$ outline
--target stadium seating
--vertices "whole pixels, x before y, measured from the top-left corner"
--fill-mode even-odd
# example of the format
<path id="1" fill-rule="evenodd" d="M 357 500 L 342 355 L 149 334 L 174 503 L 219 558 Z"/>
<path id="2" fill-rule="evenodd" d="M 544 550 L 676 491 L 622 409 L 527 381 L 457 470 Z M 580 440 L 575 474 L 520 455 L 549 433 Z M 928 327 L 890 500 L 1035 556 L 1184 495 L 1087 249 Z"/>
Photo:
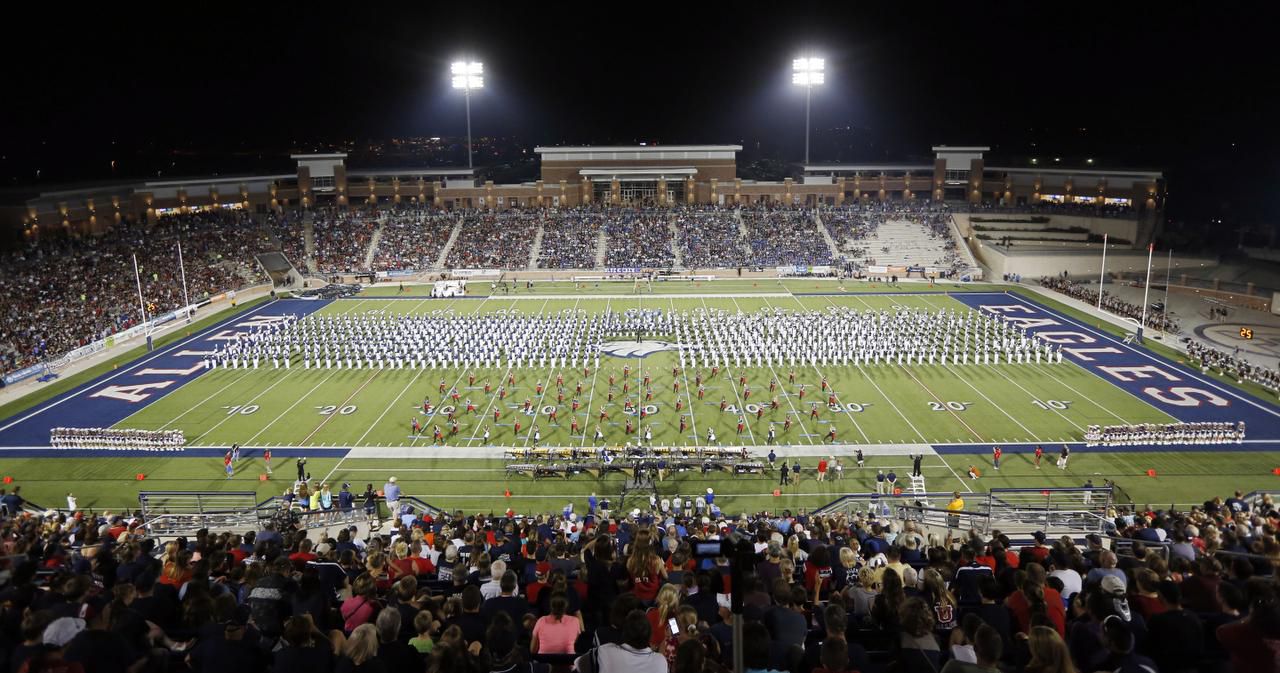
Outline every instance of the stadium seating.
<path id="1" fill-rule="evenodd" d="M 546 213 L 547 219 L 552 221 L 552 226 L 545 226 L 538 257 L 538 269 L 590 269 L 595 267 L 600 232 L 604 222 L 604 215 L 599 209 L 575 208 Z"/>
<path id="2" fill-rule="evenodd" d="M 273 246 L 272 234 L 248 215 L 232 212 L 162 216 L 153 228 L 124 220 L 101 238 L 53 238 L 6 257 L 0 275 L 0 372 L 22 367 L 37 361 L 53 357 L 140 322 L 141 317 L 132 259 L 136 255 L 148 316 L 169 311 L 184 305 L 182 283 L 179 275 L 178 246 L 181 242 L 189 298 L 193 302 L 227 289 L 266 281 L 248 252 Z"/>
<path id="3" fill-rule="evenodd" d="M 509 210 L 500 212 L 471 212 L 465 214 L 460 234 L 448 257 L 447 266 L 451 268 L 484 269 L 523 269 L 528 267 L 533 243 L 537 232 L 542 223 L 542 211 Z"/>
<path id="4" fill-rule="evenodd" d="M 674 258 L 669 222 L 671 214 L 665 209 L 644 209 L 626 208 L 612 210 L 606 215 L 605 230 L 608 237 L 605 267 L 611 268 L 666 268 L 672 266 Z"/>
<path id="5" fill-rule="evenodd" d="M 681 207 L 674 210 L 677 232 L 677 243 L 681 250 L 684 267 L 689 269 L 710 268 L 732 268 L 747 265 L 748 259 L 740 226 L 735 210 L 712 206 L 698 207 Z"/>
<path id="6" fill-rule="evenodd" d="M 396 209 L 385 212 L 380 232 L 378 245 L 373 258 L 373 271 L 427 270 L 434 266 L 458 219 L 456 214 L 445 211 L 417 209 Z"/>
<path id="7" fill-rule="evenodd" d="M 803 208 L 750 207 L 741 209 L 740 213 L 745 227 L 748 246 L 750 250 L 750 265 L 758 267 L 770 267 L 782 265 L 829 265 L 832 261 L 831 251 L 820 232 L 812 210 Z"/>
<path id="8" fill-rule="evenodd" d="M 608 660 L 620 637 L 631 641 L 629 658 L 651 657 L 654 670 L 676 670 L 691 649 L 721 670 L 731 670 L 734 635 L 725 609 L 732 588 L 745 599 L 744 657 L 751 670 L 938 670 L 952 660 L 977 659 L 991 669 L 1022 670 L 1029 660 L 1069 657 L 1074 671 L 1124 670 L 1258 673 L 1277 670 L 1273 650 L 1280 641 L 1280 599 L 1276 589 L 1276 508 L 1268 495 L 1215 498 L 1190 511 L 1119 507 L 1107 512 L 1106 534 L 1077 539 L 956 531 L 954 542 L 895 515 L 763 513 L 728 517 L 703 501 L 689 510 L 607 512 L 607 498 L 591 510 L 526 516 L 411 510 L 368 534 L 364 503 L 383 509 L 376 493 L 335 498 L 329 512 L 275 517 L 246 532 L 208 531 L 166 542 L 151 536 L 140 516 L 73 510 L 39 512 L 12 486 L 0 491 L 0 529 L 6 541 L 6 640 L 26 644 L 10 649 L 12 666 L 25 670 L 75 670 L 105 654 L 93 645 L 113 637 L 112 661 L 141 670 L 288 671 L 295 661 L 312 661 L 305 670 L 494 670 L 510 665 L 586 668 Z M 719 558 L 698 556 L 696 548 L 737 533 L 755 553 Z M 300 483 L 282 501 L 297 512 L 306 495 Z M 336 535 L 306 524 L 316 519 L 343 522 Z M 146 647 L 125 647 L 129 635 L 140 637 L 152 630 Z M 571 636 L 558 640 L 551 635 L 562 620 Z M 735 563 L 744 567 L 731 588 L 728 579 Z"/>

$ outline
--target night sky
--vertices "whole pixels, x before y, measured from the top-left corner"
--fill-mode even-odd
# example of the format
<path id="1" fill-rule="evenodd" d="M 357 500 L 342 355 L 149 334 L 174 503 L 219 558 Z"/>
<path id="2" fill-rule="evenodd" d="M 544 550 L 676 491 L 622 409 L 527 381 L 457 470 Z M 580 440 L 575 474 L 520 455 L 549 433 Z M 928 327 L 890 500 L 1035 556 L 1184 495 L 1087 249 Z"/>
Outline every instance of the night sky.
<path id="1" fill-rule="evenodd" d="M 114 177 L 134 177 L 152 168 L 133 158 L 142 150 L 285 151 L 300 144 L 416 135 L 449 136 L 464 133 L 463 98 L 448 87 L 448 63 L 467 54 L 485 62 L 487 88 L 473 97 L 474 134 L 511 136 L 526 144 L 743 143 L 751 155 L 799 162 L 803 154 L 803 92 L 790 84 L 790 61 L 807 49 L 827 59 L 827 85 L 813 95 L 813 160 L 896 161 L 927 159 L 931 144 L 990 144 L 999 164 L 1062 156 L 1065 165 L 1095 158 L 1097 168 L 1160 168 L 1169 175 L 1169 216 L 1195 226 L 1218 217 L 1239 225 L 1280 222 L 1274 188 L 1280 176 L 1275 36 L 1265 17 L 1222 13 L 1223 4 L 1188 8 L 1146 4 L 1000 3 L 911 12 L 870 4 L 716 3 L 717 13 L 698 9 L 704 3 L 537 3 L 536 11 L 483 2 L 484 12 L 460 13 L 436 6 L 416 12 L 356 4 L 227 5 L 160 5 L 131 17 L 118 8 L 94 17 L 69 9 L 27 17 L 10 29 L 40 38 L 4 42 L 8 99 L 0 144 L 0 175 L 6 187 Z"/>

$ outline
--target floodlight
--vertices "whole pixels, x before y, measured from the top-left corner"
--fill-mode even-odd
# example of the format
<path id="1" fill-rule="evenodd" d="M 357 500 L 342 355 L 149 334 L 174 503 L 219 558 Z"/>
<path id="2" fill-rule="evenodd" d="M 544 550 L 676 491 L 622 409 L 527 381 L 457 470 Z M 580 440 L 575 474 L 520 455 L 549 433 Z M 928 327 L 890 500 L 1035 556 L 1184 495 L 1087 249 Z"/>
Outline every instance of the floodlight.
<path id="1" fill-rule="evenodd" d="M 467 134 L 467 149 L 468 167 L 472 168 L 473 158 L 471 135 L 470 104 L 470 91 L 484 88 L 484 81 L 483 74 L 484 70 L 482 62 L 468 61 L 458 61 L 451 64 L 451 87 L 463 91 L 466 99 Z"/>
<path id="2" fill-rule="evenodd" d="M 793 59 L 793 72 L 792 81 L 794 85 L 803 86 L 806 90 L 806 110 L 805 149 L 805 165 L 809 164 L 809 127 L 810 101 L 813 87 L 825 84 L 825 62 L 824 58 L 808 57 Z"/>

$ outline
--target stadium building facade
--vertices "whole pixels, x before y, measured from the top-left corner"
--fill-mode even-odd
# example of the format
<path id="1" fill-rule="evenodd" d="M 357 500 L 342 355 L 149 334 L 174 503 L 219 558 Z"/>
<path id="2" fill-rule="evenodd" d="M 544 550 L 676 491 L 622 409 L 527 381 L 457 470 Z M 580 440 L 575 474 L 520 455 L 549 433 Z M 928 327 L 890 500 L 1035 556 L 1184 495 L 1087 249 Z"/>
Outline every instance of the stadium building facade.
<path id="1" fill-rule="evenodd" d="M 741 145 L 662 145 L 648 146 L 537 147 L 542 173 L 537 181 L 513 184 L 478 181 L 472 168 L 361 169 L 347 166 L 345 154 L 292 154 L 298 165 L 295 173 L 126 182 L 45 192 L 6 213 L 30 237 L 56 226 L 81 233 L 100 231 L 123 218 L 148 222 L 165 213 L 220 209 L 267 210 L 372 204 L 422 204 L 440 208 L 499 209 L 531 207 L 569 207 L 587 204 L 779 204 L 836 205 L 852 202 L 929 200 L 1009 206 L 1032 206 L 1045 203 L 1072 205 L 1082 210 L 1126 207 L 1149 232 L 1158 223 L 1165 196 L 1164 176 L 1158 171 L 1045 168 L 986 165 L 987 146 L 935 146 L 933 164 L 812 164 L 802 166 L 800 178 L 758 182 L 738 177 L 736 162 Z"/>

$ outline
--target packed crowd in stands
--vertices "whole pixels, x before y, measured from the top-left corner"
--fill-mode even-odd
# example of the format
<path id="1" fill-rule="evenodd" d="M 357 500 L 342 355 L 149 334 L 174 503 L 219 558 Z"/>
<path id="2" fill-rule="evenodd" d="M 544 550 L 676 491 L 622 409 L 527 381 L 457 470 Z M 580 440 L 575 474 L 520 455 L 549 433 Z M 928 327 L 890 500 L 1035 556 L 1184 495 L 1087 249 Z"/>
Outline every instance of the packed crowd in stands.
<path id="1" fill-rule="evenodd" d="M 744 266 L 747 262 L 741 230 L 735 209 L 715 206 L 687 206 L 673 209 L 677 230 L 677 244 L 680 248 L 683 266 L 690 269 L 709 268 L 730 268 Z"/>
<path id="2" fill-rule="evenodd" d="M 672 266 L 674 259 L 670 226 L 671 213 L 668 209 L 625 208 L 610 210 L 605 217 L 605 229 L 608 239 L 605 266 L 609 268 L 668 268 Z"/>
<path id="3" fill-rule="evenodd" d="M 192 303 L 224 290 L 266 280 L 248 251 L 271 246 L 269 236 L 250 216 L 239 211 L 216 212 L 161 216 L 154 226 L 124 220 L 100 237 L 49 236 L 21 251 L 7 255 L 0 264 L 0 373 L 45 361 L 139 323 L 141 316 L 132 258 L 136 252 L 148 317 L 184 306 L 181 269 L 185 269 L 188 296 Z M 182 243 L 182 266 L 178 259 L 178 243 Z"/>
<path id="4" fill-rule="evenodd" d="M 595 267 L 600 232 L 605 220 L 603 210 L 596 208 L 580 207 L 548 212 L 538 259 L 538 267 L 542 269 L 590 269 Z"/>
<path id="5" fill-rule="evenodd" d="M 577 671 L 584 673 L 721 673 L 732 669 L 731 592 L 743 597 L 743 672 L 1064 673 L 1104 671 L 1273 673 L 1280 670 L 1280 598 L 1275 577 L 1280 517 L 1270 499 L 1216 498 L 1190 510 L 1108 511 L 1116 555 L 1100 538 L 1050 540 L 1041 532 L 1018 544 L 1000 532 L 923 533 L 913 522 L 863 516 L 766 513 L 727 519 L 601 511 L 593 496 L 580 516 L 571 505 L 558 515 L 416 515 L 408 510 L 366 540 L 349 527 L 335 535 L 274 522 L 246 534 L 206 532 L 160 545 L 135 516 L 83 511 L 27 514 L 19 486 L 0 494 L 4 552 L 0 666 L 18 672 L 168 671 L 446 673 Z M 345 486 L 337 498 L 317 506 L 351 518 L 379 506 L 371 483 L 360 498 Z M 755 557 L 732 561 L 716 554 L 698 555 L 699 543 L 736 535 L 750 541 Z M 393 478 L 382 489 L 389 506 L 401 500 Z M 729 582 L 736 562 L 745 564 L 736 587 Z"/>
<path id="6" fill-rule="evenodd" d="M 381 212 L 385 219 L 377 248 L 373 260 L 373 271 L 426 270 L 435 265 L 458 220 L 457 214 L 437 209 L 398 208 Z"/>
<path id="7" fill-rule="evenodd" d="M 775 207 L 760 205 L 752 207 L 744 207 L 739 211 L 746 228 L 747 244 L 750 251 L 750 264 L 757 267 L 767 267 L 783 265 L 829 265 L 832 260 L 831 251 L 814 218 L 813 209 L 797 207 Z"/>
<path id="8" fill-rule="evenodd" d="M 1088 285 L 1072 280 L 1067 277 L 1046 277 L 1039 279 L 1042 286 L 1095 306 L 1098 302 L 1098 293 Z M 1144 307 L 1123 300 L 1103 290 L 1101 305 L 1103 309 L 1120 316 L 1141 321 Z M 1176 334 L 1180 330 L 1177 319 L 1171 315 L 1148 307 L 1146 314 L 1146 327 Z"/>
<path id="9" fill-rule="evenodd" d="M 545 217 L 542 210 L 517 210 L 513 209 L 499 212 L 470 212 L 465 214 L 459 236 L 450 252 L 447 262 L 447 267 L 462 269 L 523 269 L 529 266 L 531 250 L 538 229 Z"/>
<path id="10" fill-rule="evenodd" d="M 322 273 L 339 273 L 367 271 L 366 259 L 372 236 L 377 227 L 377 219 L 380 215 L 377 210 L 359 209 L 317 208 L 312 211 L 315 247 L 314 258 L 318 270 Z"/>
<path id="11" fill-rule="evenodd" d="M 886 219 L 883 214 L 854 205 L 837 207 L 823 210 L 821 216 L 823 224 L 827 227 L 841 254 L 852 255 L 857 258 L 866 257 L 865 239 L 873 234 Z"/>
<path id="12" fill-rule="evenodd" d="M 271 211 L 262 216 L 271 239 L 269 248 L 281 251 L 297 269 L 305 273 L 307 271 L 305 247 L 305 228 L 302 212 L 294 210 L 278 212 Z"/>
<path id="13" fill-rule="evenodd" d="M 1220 374 L 1235 377 L 1238 382 L 1251 381 L 1273 392 L 1280 393 L 1280 371 L 1251 363 L 1233 354 L 1229 354 L 1197 341 L 1192 340 L 1187 342 L 1187 353 L 1190 358 L 1198 362 L 1203 372 L 1213 370 Z"/>

